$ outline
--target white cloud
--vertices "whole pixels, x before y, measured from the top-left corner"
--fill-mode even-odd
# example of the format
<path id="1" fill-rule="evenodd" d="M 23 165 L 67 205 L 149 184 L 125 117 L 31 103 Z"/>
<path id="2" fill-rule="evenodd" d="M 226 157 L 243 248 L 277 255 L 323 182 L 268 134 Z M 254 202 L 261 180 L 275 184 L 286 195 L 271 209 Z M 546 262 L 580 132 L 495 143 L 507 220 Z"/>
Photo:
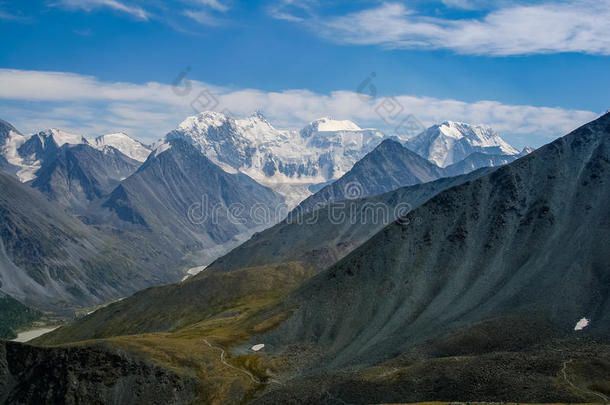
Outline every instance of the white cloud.
<path id="1" fill-rule="evenodd" d="M 195 81 L 190 81 L 190 86 L 175 88 L 168 84 L 153 82 L 141 84 L 99 81 L 95 77 L 66 73 L 0 69 L 0 103 L 4 116 L 0 117 L 14 124 L 24 132 L 32 132 L 53 126 L 71 130 L 91 136 L 112 132 L 122 131 L 141 138 L 147 142 L 153 142 L 175 127 L 187 116 L 195 114 L 192 105 L 218 111 L 228 111 L 237 116 L 247 115 L 260 109 L 275 126 L 282 128 L 300 128 L 310 121 L 323 116 L 331 116 L 337 119 L 350 119 L 362 126 L 375 127 L 392 132 L 404 116 L 412 114 L 426 126 L 446 120 L 452 120 L 491 125 L 516 146 L 539 146 L 595 118 L 599 114 L 589 111 L 522 105 L 508 105 L 495 101 L 482 101 L 470 103 L 457 100 L 405 95 L 397 95 L 394 100 L 400 107 L 401 114 L 394 120 L 384 120 L 377 112 L 384 98 L 370 99 L 351 91 L 336 91 L 329 94 L 321 94 L 305 90 L 288 90 L 277 92 L 269 92 L 253 89 L 230 89 Z"/>
<path id="2" fill-rule="evenodd" d="M 534 5 L 510 5 L 490 11 L 482 19 L 445 19 L 419 15 L 401 3 L 384 3 L 380 6 L 336 17 L 310 17 L 304 23 L 321 36 L 338 43 L 365 45 L 378 45 L 394 48 L 417 49 L 449 49 L 462 54 L 487 55 L 501 56 L 569 52 L 610 55 L 610 0 L 577 0 L 570 2 L 553 1 Z M 447 0 L 444 2 L 468 7 L 475 3 L 462 0 Z"/>
<path id="3" fill-rule="evenodd" d="M 220 2 L 217 0 L 197 0 L 197 2 L 205 6 L 207 6 L 217 11 L 224 12 L 228 11 L 229 7 L 225 4 Z"/>
<path id="4" fill-rule="evenodd" d="M 126 3 L 116 0 L 60 0 L 53 5 L 64 7 L 70 9 L 81 9 L 89 12 L 98 8 L 108 8 L 129 14 L 139 19 L 146 20 L 150 19 L 150 14 L 141 7 L 136 5 L 127 5 Z"/>
<path id="5" fill-rule="evenodd" d="M 212 26 L 220 25 L 223 21 L 211 15 L 207 11 L 201 10 L 185 10 L 183 13 L 184 15 L 201 24 Z"/>

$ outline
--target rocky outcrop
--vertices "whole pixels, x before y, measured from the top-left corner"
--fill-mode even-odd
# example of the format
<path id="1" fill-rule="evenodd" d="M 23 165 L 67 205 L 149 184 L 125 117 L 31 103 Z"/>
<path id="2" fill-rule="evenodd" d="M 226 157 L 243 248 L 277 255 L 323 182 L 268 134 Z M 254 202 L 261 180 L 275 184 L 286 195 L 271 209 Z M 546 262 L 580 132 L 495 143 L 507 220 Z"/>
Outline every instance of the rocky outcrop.
<path id="1" fill-rule="evenodd" d="M 168 370 L 131 357 L 125 353 L 100 346 L 90 347 L 70 347 L 42 348 L 11 342 L 0 343 L 0 402 L 14 404 L 151 404 L 187 404 L 196 399 L 198 390 L 197 383 L 193 378 L 179 375 Z"/>

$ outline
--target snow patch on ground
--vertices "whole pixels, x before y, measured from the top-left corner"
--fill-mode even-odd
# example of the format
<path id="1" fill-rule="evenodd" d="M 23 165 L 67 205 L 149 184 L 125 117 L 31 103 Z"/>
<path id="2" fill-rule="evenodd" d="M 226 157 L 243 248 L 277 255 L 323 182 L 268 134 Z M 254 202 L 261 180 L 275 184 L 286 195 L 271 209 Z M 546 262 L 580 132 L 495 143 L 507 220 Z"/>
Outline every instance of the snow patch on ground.
<path id="1" fill-rule="evenodd" d="M 253 346 L 252 345 L 251 350 L 255 351 L 259 351 L 265 347 L 265 345 L 263 344 L 257 344 Z"/>
<path id="2" fill-rule="evenodd" d="M 588 326 L 590 321 L 589 320 L 589 319 L 582 317 L 584 318 L 580 319 L 574 328 L 575 331 L 579 331 L 582 330 Z"/>

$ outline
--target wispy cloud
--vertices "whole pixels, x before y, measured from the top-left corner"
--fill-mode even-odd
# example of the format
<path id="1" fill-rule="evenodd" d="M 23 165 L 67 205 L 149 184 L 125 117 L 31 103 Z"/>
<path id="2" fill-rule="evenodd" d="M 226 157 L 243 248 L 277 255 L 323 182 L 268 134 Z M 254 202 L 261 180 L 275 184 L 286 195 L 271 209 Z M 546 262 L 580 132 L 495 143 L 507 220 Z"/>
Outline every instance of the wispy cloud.
<path id="1" fill-rule="evenodd" d="M 195 1 L 205 6 L 207 6 L 217 11 L 221 12 L 225 12 L 229 9 L 228 5 L 217 0 L 197 0 Z"/>
<path id="2" fill-rule="evenodd" d="M 182 12 L 184 15 L 201 24 L 212 26 L 216 26 L 221 24 L 225 21 L 212 15 L 208 12 L 204 10 L 186 10 Z"/>
<path id="3" fill-rule="evenodd" d="M 447 19 L 421 15 L 401 3 L 389 2 L 374 8 L 370 8 L 340 16 L 311 16 L 303 21 L 313 31 L 333 42 L 360 45 L 378 45 L 391 48 L 420 49 L 448 49 L 463 54 L 502 56 L 570 52 L 610 55 L 610 1 L 575 0 L 571 2 L 555 1 L 532 5 L 506 5 L 488 12 L 484 17 L 477 19 Z M 474 6 L 474 2 L 463 0 L 445 0 L 446 4 L 464 7 Z M 274 14 L 278 19 L 282 15 Z"/>
<path id="4" fill-rule="evenodd" d="M 33 21 L 32 17 L 24 16 L 21 11 L 11 9 L 11 8 L 6 6 L 5 2 L 0 1 L 0 21 L 14 22 L 25 23 L 31 22 Z"/>
<path id="5" fill-rule="evenodd" d="M 19 19 L 19 17 L 8 12 L 4 11 L 0 9 L 0 20 L 14 20 Z"/>
<path id="6" fill-rule="evenodd" d="M 138 5 L 125 3 L 118 0 L 60 0 L 50 5 L 59 6 L 70 9 L 80 9 L 89 12 L 99 8 L 106 8 L 125 13 L 142 20 L 149 20 L 151 16 L 148 12 Z"/>
<path id="7" fill-rule="evenodd" d="M 269 15 L 276 19 L 295 22 L 303 22 L 313 15 L 315 6 L 317 6 L 318 2 L 317 0 L 282 0 L 274 2 L 266 8 Z"/>
<path id="8" fill-rule="evenodd" d="M 192 103 L 204 88 L 218 100 L 213 107 L 219 111 L 226 109 L 237 116 L 243 116 L 260 109 L 278 127 L 299 128 L 314 119 L 329 115 L 339 119 L 350 119 L 363 126 L 376 127 L 390 131 L 394 129 L 383 122 L 375 108 L 382 99 L 368 100 L 353 91 L 336 91 L 329 94 L 322 94 L 300 89 L 270 92 L 253 89 L 229 89 L 191 80 L 189 89 L 180 91 L 168 84 L 153 82 L 141 84 L 100 81 L 94 77 L 68 73 L 0 69 L 0 105 L 5 116 L 0 117 L 11 122 L 27 133 L 51 126 L 61 127 L 90 135 L 121 131 L 137 136 L 148 142 L 153 142 L 172 129 L 187 116 L 194 114 Z M 494 101 L 480 101 L 471 103 L 458 100 L 397 94 L 395 99 L 407 113 L 412 114 L 427 126 L 446 120 L 463 121 L 490 125 L 518 146 L 524 145 L 539 146 L 595 118 L 599 114 L 589 111 L 522 105 L 509 105 Z"/>

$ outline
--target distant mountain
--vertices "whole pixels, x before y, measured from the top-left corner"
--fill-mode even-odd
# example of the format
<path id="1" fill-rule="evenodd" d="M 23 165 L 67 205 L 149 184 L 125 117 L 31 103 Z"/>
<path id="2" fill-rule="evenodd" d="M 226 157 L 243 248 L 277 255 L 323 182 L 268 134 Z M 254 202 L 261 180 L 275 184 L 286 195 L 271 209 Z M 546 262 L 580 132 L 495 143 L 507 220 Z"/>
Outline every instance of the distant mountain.
<path id="1" fill-rule="evenodd" d="M 474 152 L 466 157 L 466 158 L 458 162 L 448 166 L 444 169 L 444 173 L 449 176 L 455 176 L 468 173 L 479 168 L 486 167 L 492 167 L 501 166 L 512 162 L 517 159 L 521 155 L 494 155 L 478 152 Z"/>
<path id="2" fill-rule="evenodd" d="M 4 173 L 0 172 L 0 276 L 0 289 L 20 301 L 45 311 L 52 311 L 56 313 L 69 314 L 75 309 L 101 304 L 154 284 L 175 280 L 179 275 L 178 269 L 160 268 L 153 264 L 144 265 L 139 253 L 132 251 L 130 243 L 120 243 L 115 239 L 65 214 L 62 208 L 50 202 L 39 192 Z"/>
<path id="3" fill-rule="evenodd" d="M 84 145 L 98 150 L 108 155 L 110 146 L 125 155 L 129 159 L 139 162 L 143 162 L 150 152 L 150 148 L 122 133 L 104 135 L 90 141 L 79 135 L 72 134 L 58 129 L 49 129 L 25 137 L 10 124 L 0 120 L 0 169 L 25 182 L 35 180 L 40 169 L 53 164 L 63 146 L 71 147 L 79 145 Z M 120 168 L 104 167 L 100 170 L 105 170 L 109 173 Z M 86 162 L 81 162 L 80 166 L 94 166 Z M 99 158 L 97 164 L 102 162 Z"/>
<path id="4" fill-rule="evenodd" d="M 0 170 L 1 170 L 15 177 L 18 177 L 18 173 L 22 168 L 20 165 L 21 159 L 17 152 L 17 148 L 25 142 L 27 138 L 22 135 L 16 128 L 6 121 L 0 120 Z"/>
<path id="5" fill-rule="evenodd" d="M 406 186 L 432 181 L 442 177 L 444 173 L 442 169 L 404 147 L 397 141 L 387 139 L 354 165 L 349 171 L 338 180 L 326 186 L 300 203 L 295 212 L 303 212 L 311 210 L 318 206 L 322 206 L 334 201 L 359 198 L 382 193 Z"/>
<path id="6" fill-rule="evenodd" d="M 52 200 L 74 211 L 83 211 L 90 202 L 101 198 L 109 194 L 121 181 L 135 172 L 140 165 L 138 161 L 131 159 L 113 147 L 107 146 L 94 148 L 85 143 L 76 145 L 65 144 L 58 149 L 52 157 L 47 157 L 36 173 L 36 178 L 31 182 L 31 186 L 42 192 Z"/>
<path id="7" fill-rule="evenodd" d="M 362 129 L 350 121 L 337 121 L 325 118 L 314 121 L 299 132 L 275 129 L 259 112 L 244 119 L 234 119 L 217 112 L 205 112 L 195 116 L 189 117 L 174 130 L 166 135 L 164 140 L 183 139 L 194 145 L 211 160 L 228 172 L 242 172 L 264 185 L 271 187 L 289 199 L 289 205 L 293 206 L 310 194 L 307 186 L 338 178 L 350 169 L 354 164 L 383 140 L 384 136 L 381 132 L 369 129 Z"/>
<path id="8" fill-rule="evenodd" d="M 590 323 L 580 334 L 607 338 L 610 334 L 610 249 L 610 141 L 610 113 L 516 161 L 475 180 L 443 191 L 399 221 L 391 224 L 335 265 L 306 282 L 278 311 L 291 314 L 289 319 L 269 333 L 251 340 L 266 342 L 277 353 L 289 346 L 316 347 L 316 366 L 328 370 L 379 363 L 405 353 L 429 340 L 452 335 L 480 339 L 482 335 L 472 335 L 483 322 L 494 322 L 498 328 L 493 337 L 498 342 L 497 351 L 509 349 L 502 344 L 523 344 L 524 338 L 539 342 L 550 337 L 574 337 L 576 323 L 585 317 Z M 520 331 L 512 319 L 529 326 Z M 517 333 L 502 343 L 501 335 Z M 552 370 L 561 369 L 561 362 L 556 362 Z M 480 346 L 467 350 L 483 350 Z"/>
<path id="9" fill-rule="evenodd" d="M 90 142 L 93 146 L 103 151 L 108 146 L 113 147 L 130 158 L 139 162 L 144 162 L 147 158 L 151 151 L 150 147 L 134 139 L 123 133 L 115 133 L 111 134 L 107 134 L 96 138 Z"/>
<path id="10" fill-rule="evenodd" d="M 498 134 L 489 127 L 456 122 L 446 121 L 441 124 L 430 127 L 420 134 L 406 142 L 405 146 L 427 159 L 441 167 L 445 167 L 457 163 L 473 153 L 477 152 L 494 155 L 519 155 L 518 151 L 501 138 Z"/>
<path id="11" fill-rule="evenodd" d="M 203 155 L 200 150 L 184 140 L 176 138 L 159 145 L 135 173 L 120 183 L 104 202 L 102 206 L 112 212 L 116 219 L 147 232 L 159 247 L 174 250 L 179 254 L 196 258 L 196 264 L 206 264 L 238 243 L 255 231 L 270 225 L 277 220 L 271 217 L 284 202 L 284 198 L 242 173 L 227 173 Z"/>

